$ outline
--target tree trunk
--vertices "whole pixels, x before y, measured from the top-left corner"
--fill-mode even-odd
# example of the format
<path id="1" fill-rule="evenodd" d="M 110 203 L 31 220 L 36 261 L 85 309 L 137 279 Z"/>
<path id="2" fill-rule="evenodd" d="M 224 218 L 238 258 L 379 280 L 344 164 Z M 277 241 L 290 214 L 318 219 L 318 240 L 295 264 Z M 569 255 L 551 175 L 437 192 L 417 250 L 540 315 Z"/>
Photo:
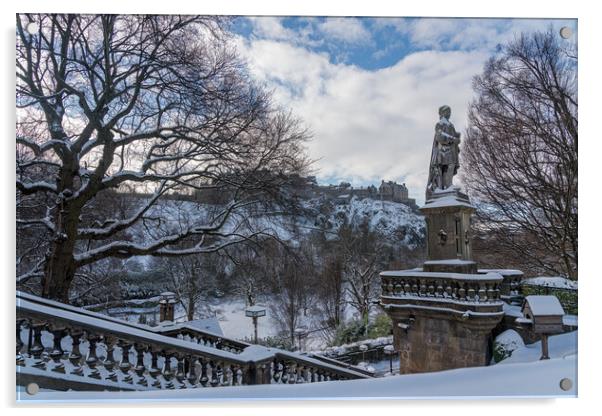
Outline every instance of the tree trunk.
<path id="1" fill-rule="evenodd" d="M 189 298 L 188 305 L 187 316 L 187 320 L 190 321 L 194 320 L 195 302 L 194 297 L 192 294 Z"/>
<path id="2" fill-rule="evenodd" d="M 54 243 L 49 255 L 49 259 L 47 261 L 44 275 L 42 279 L 42 297 L 53 299 L 65 303 L 69 303 L 69 289 L 74 278 L 76 269 L 73 257 L 73 251 L 68 249 L 67 244 Z"/>
<path id="3" fill-rule="evenodd" d="M 69 303 L 69 290 L 77 268 L 74 257 L 74 251 L 77 238 L 77 226 L 79 219 L 80 210 L 63 202 L 59 207 L 54 223 L 56 228 L 53 237 L 53 241 L 46 256 L 46 263 L 44 269 L 44 275 L 42 279 L 42 296 L 65 303 Z"/>

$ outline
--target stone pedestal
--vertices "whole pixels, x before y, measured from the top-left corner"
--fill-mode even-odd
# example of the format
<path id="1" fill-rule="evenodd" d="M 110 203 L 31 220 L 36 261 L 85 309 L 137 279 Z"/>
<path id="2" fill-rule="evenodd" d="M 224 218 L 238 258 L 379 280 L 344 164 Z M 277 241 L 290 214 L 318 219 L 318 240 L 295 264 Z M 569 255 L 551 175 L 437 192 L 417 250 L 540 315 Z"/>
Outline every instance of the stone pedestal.
<path id="1" fill-rule="evenodd" d="M 492 315 L 484 319 L 461 315 L 453 316 L 444 312 L 417 310 L 411 311 L 407 310 L 402 313 L 393 313 L 392 318 L 394 325 L 394 341 L 396 350 L 400 352 L 400 374 L 440 371 L 449 369 L 488 365 L 491 359 L 490 343 L 492 329 L 499 323 L 500 315 Z"/>
<path id="2" fill-rule="evenodd" d="M 395 347 L 400 353 L 400 373 L 415 373 L 487 365 L 491 357 L 490 342 L 493 330 L 503 317 L 503 303 L 499 297 L 504 277 L 495 271 L 480 272 L 472 258 L 471 236 L 470 232 L 471 216 L 475 210 L 467 196 L 457 188 L 434 191 L 421 209 L 427 224 L 428 259 L 421 268 L 402 271 L 389 271 L 380 273 L 382 290 L 381 303 L 393 322 Z"/>
<path id="3" fill-rule="evenodd" d="M 430 261 L 445 260 L 459 260 L 472 261 L 472 251 L 470 229 L 471 216 L 475 210 L 467 196 L 457 188 L 452 188 L 445 190 L 438 190 L 432 193 L 431 197 L 420 210 L 424 214 L 427 228 L 427 257 Z M 449 265 L 431 264 L 427 265 L 428 271 L 449 271 Z M 472 273 L 476 272 L 476 264 L 469 268 L 466 263 L 457 269 L 458 272 Z"/>

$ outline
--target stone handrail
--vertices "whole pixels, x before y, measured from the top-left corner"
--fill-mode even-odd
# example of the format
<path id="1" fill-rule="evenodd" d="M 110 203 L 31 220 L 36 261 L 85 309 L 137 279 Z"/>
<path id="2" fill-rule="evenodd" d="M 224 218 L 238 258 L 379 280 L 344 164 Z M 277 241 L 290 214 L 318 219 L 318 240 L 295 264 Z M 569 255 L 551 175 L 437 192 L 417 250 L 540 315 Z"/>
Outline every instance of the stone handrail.
<path id="1" fill-rule="evenodd" d="M 32 382 L 38 383 L 40 387 L 61 390 L 135 390 L 189 388 L 245 385 L 273 383 L 294 383 L 365 378 L 364 374 L 324 363 L 286 351 L 253 345 L 247 347 L 241 352 L 235 353 L 189 341 L 159 334 L 148 330 L 143 326 L 112 319 L 106 319 L 88 311 L 84 312 L 68 305 L 54 307 L 45 299 L 35 302 L 37 297 L 29 295 L 17 296 L 16 342 L 17 382 L 22 385 Z"/>
<path id="2" fill-rule="evenodd" d="M 174 327 L 153 327 L 153 331 L 162 335 L 173 337 L 206 346 L 238 354 L 243 352 L 243 350 L 252 344 L 241 341 L 230 339 L 222 336 L 218 334 L 214 334 L 208 331 L 204 331 L 182 323 L 174 325 Z"/>
<path id="3" fill-rule="evenodd" d="M 396 298 L 419 299 L 427 298 L 434 301 L 446 299 L 452 301 L 467 303 L 500 303 L 500 285 L 504 277 L 496 273 L 472 274 L 424 272 L 411 271 L 387 272 L 381 272 L 381 286 L 383 298 Z"/>
<path id="4" fill-rule="evenodd" d="M 170 337 L 174 337 L 197 343 L 202 345 L 235 353 L 239 353 L 251 344 L 229 338 L 193 327 L 188 326 L 186 322 L 182 323 L 177 323 L 171 326 L 151 326 L 130 322 L 115 318 L 83 308 L 76 307 L 22 292 L 17 291 L 17 299 L 23 299 L 27 300 L 61 310 L 69 311 L 86 316 L 91 316 L 105 321 L 109 323 L 115 323 L 163 335 Z"/>

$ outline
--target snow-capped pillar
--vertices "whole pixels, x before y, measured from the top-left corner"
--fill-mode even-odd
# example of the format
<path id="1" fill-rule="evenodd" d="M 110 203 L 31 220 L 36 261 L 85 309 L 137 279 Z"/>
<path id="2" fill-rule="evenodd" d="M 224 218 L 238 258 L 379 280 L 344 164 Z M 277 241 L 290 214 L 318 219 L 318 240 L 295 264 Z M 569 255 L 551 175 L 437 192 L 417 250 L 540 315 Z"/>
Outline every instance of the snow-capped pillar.
<path id="1" fill-rule="evenodd" d="M 174 321 L 175 305 L 177 301 L 176 296 L 173 292 L 161 292 L 161 298 L 159 303 L 160 305 L 160 322 L 168 321 L 172 322 Z"/>
<path id="2" fill-rule="evenodd" d="M 471 217 L 475 210 L 467 196 L 457 188 L 442 190 L 436 190 L 431 197 L 420 210 L 425 216 L 427 228 L 427 259 L 431 261 L 440 263 L 431 268 L 427 261 L 425 271 L 442 272 L 476 273 L 476 263 L 472 262 L 471 225 Z M 447 261 L 444 266 L 443 260 Z"/>

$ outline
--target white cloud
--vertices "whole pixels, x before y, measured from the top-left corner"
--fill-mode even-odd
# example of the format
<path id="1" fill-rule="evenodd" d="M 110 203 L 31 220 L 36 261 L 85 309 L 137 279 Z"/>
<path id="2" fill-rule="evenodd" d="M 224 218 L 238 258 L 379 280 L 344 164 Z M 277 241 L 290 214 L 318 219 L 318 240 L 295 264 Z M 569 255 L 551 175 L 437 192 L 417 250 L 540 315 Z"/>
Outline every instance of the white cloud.
<path id="1" fill-rule="evenodd" d="M 323 43 L 323 39 L 316 39 L 316 31 L 314 27 L 315 19 L 311 18 L 299 19 L 304 21 L 305 24 L 294 29 L 288 28 L 284 26 L 282 17 L 264 16 L 262 17 L 245 17 L 252 24 L 252 33 L 254 38 L 272 40 L 285 41 L 292 44 L 316 47 Z"/>
<path id="2" fill-rule="evenodd" d="M 381 179 L 405 181 L 412 197 L 423 200 L 435 124 L 437 120 L 437 109 L 445 103 L 453 109 L 452 120 L 460 132 L 465 128 L 467 109 L 473 93 L 471 86 L 472 77 L 482 71 L 484 63 L 497 43 L 509 39 L 523 29 L 546 28 L 550 21 L 514 20 L 503 30 L 490 21 L 450 19 L 392 20 L 391 22 L 399 30 L 407 31 L 410 41 L 430 50 L 411 53 L 391 67 L 372 71 L 333 61 L 327 52 L 313 52 L 297 43 L 264 39 L 238 39 L 239 49 L 249 62 L 253 74 L 274 91 L 275 101 L 300 116 L 314 134 L 314 138 L 309 144 L 310 157 L 317 160 L 318 178 L 331 178 L 335 180 L 351 180 L 354 184 L 378 183 Z M 460 50 L 441 49 L 442 43 Z M 347 40 L 355 36 L 349 29 Z"/>
<path id="3" fill-rule="evenodd" d="M 365 44 L 371 42 L 371 33 L 366 28 L 360 19 L 356 18 L 327 18 L 318 25 L 319 30 L 332 39 L 342 41 L 348 43 Z"/>
<path id="4" fill-rule="evenodd" d="M 576 31 L 576 20 L 526 19 L 497 19 L 447 18 L 430 18 L 410 19 L 406 18 L 390 24 L 400 33 L 409 36 L 410 41 L 415 47 L 437 49 L 486 49 L 493 50 L 499 44 L 503 44 L 512 40 L 515 36 L 523 31 L 546 30 L 551 26 L 558 31 L 563 26 L 570 26 Z"/>
<path id="5" fill-rule="evenodd" d="M 253 26 L 253 32 L 257 37 L 279 40 L 293 40 L 295 37 L 295 32 L 283 26 L 281 17 L 276 17 L 267 16 L 263 17 L 247 17 Z"/>
<path id="6" fill-rule="evenodd" d="M 375 71 L 370 71 L 349 65 L 331 63 L 326 54 L 319 54 L 282 42 L 266 41 L 241 41 L 239 48 L 249 61 L 252 71 L 258 79 L 274 89 L 276 101 L 292 109 L 295 114 L 302 118 L 315 135 L 309 146 L 310 157 L 318 160 L 319 177 L 351 179 L 355 182 L 378 182 L 382 179 L 392 179 L 406 182 L 412 195 L 422 200 L 438 107 L 444 104 L 450 105 L 455 113 L 451 116 L 458 129 L 464 128 L 466 109 L 472 94 L 470 86 L 472 75 L 480 71 L 487 55 L 475 52 L 451 52 L 429 51 L 412 54 L 391 67 Z"/>

